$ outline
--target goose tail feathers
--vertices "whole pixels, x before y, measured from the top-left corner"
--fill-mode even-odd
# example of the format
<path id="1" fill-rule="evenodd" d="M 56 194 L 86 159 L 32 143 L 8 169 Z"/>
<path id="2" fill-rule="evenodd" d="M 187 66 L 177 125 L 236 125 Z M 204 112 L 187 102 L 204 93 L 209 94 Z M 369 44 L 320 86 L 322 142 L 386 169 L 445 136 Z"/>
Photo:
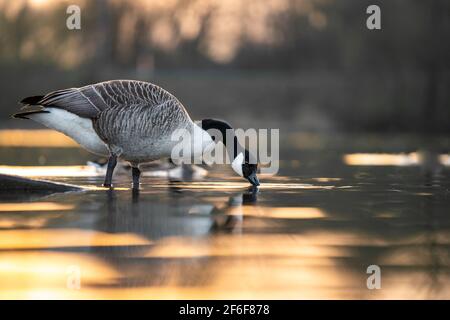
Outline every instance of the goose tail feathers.
<path id="1" fill-rule="evenodd" d="M 21 104 L 32 105 L 39 105 L 39 103 L 44 97 L 44 95 L 36 95 L 38 96 L 33 96 L 27 97 L 21 100 L 20 102 Z"/>
<path id="2" fill-rule="evenodd" d="M 35 96 L 30 96 L 25 98 L 20 101 L 20 103 L 24 105 L 22 108 L 24 111 L 16 113 L 12 115 L 12 118 L 25 119 L 29 119 L 29 116 L 34 114 L 45 113 L 49 113 L 49 111 L 44 110 L 42 107 L 37 109 L 36 107 L 33 108 L 32 106 L 39 106 L 39 102 L 44 98 L 44 95 L 39 95 Z"/>
<path id="3" fill-rule="evenodd" d="M 12 118 L 23 119 L 29 119 L 29 116 L 34 114 L 43 113 L 49 113 L 49 111 L 43 110 L 32 110 L 34 111 L 29 111 L 19 112 L 12 115 Z"/>

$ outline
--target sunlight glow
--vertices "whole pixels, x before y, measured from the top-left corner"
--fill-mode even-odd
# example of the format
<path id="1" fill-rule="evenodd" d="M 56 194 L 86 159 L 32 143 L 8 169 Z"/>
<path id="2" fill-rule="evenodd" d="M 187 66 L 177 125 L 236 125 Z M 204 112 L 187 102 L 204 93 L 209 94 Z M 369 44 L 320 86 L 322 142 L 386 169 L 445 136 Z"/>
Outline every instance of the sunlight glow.
<path id="1" fill-rule="evenodd" d="M 240 215 L 257 217 L 262 218 L 289 219 L 310 219 L 325 218 L 326 216 L 325 212 L 319 208 L 309 207 L 273 207 L 253 206 L 247 205 L 249 206 L 238 206 L 230 208 L 226 213 L 229 215 Z"/>
<path id="2" fill-rule="evenodd" d="M 28 0 L 28 1 L 32 8 L 35 8 L 40 9 L 48 5 L 50 5 L 51 0 Z"/>
<path id="3" fill-rule="evenodd" d="M 77 143 L 68 137 L 61 133 L 57 132 L 53 130 L 45 129 L 34 130 L 14 129 L 9 130 L 0 130 L 0 147 L 54 147 L 69 148 L 80 147 Z"/>
<path id="4" fill-rule="evenodd" d="M 384 239 L 350 231 L 312 231 L 299 234 L 237 234 L 212 233 L 203 237 L 172 236 L 163 238 L 136 251 L 116 252 L 113 259 L 103 259 L 101 253 L 79 253 L 25 250 L 21 251 L 11 250 L 0 252 L 0 299 L 230 299 L 327 299 L 384 298 L 393 299 L 405 297 L 421 298 L 429 296 L 429 287 L 421 288 L 420 283 L 427 283 L 427 274 L 420 269 L 406 270 L 398 266 L 413 266 L 426 267 L 433 263 L 421 257 L 428 254 L 422 247 L 411 245 L 423 241 L 416 237 L 388 242 Z M 401 246 L 391 254 L 378 257 L 385 268 L 383 290 L 369 293 L 365 284 L 365 272 L 351 267 L 356 248 L 362 249 L 370 246 L 389 247 L 394 243 Z M 16 244 L 19 240 L 30 242 L 18 248 L 32 248 L 40 234 L 36 233 L 23 234 L 0 231 L 0 238 L 14 236 Z M 71 276 L 70 267 L 79 268 L 81 275 L 80 290 L 71 289 L 68 285 Z M 51 244 L 65 239 L 63 234 L 68 232 L 69 238 L 75 237 L 65 228 L 59 238 L 46 237 L 47 246 L 34 246 L 37 249 L 51 248 Z M 449 277 L 443 274 L 438 281 L 442 288 L 448 287 Z M 433 293 L 432 297 L 448 297 L 448 289 Z M 141 279 L 138 286 L 129 286 L 130 281 Z M 78 233 L 78 238 L 83 239 L 84 235 Z M 46 230 L 53 233 L 57 230 Z"/>
<path id="5" fill-rule="evenodd" d="M 450 155 L 448 154 L 443 154 L 439 156 L 439 161 L 442 165 L 446 166 L 450 166 Z"/>
<path id="6" fill-rule="evenodd" d="M 424 163 L 430 160 L 423 156 L 423 153 L 414 152 L 407 154 L 397 154 L 375 153 L 363 153 L 347 154 L 343 156 L 343 162 L 348 165 L 353 166 L 416 166 L 426 164 Z M 441 165 L 446 166 L 450 166 L 450 156 L 447 154 L 436 155 L 437 160 Z"/>
<path id="7" fill-rule="evenodd" d="M 242 45 L 247 42 L 258 45 L 274 46 L 283 41 L 284 36 L 279 28 L 273 22 L 273 18 L 294 12 L 305 18 L 306 23 L 316 29 L 327 28 L 328 20 L 320 5 L 316 5 L 316 0 L 299 0 L 295 1 L 285 0 L 226 0 L 177 1 L 173 0 L 139 0 L 133 1 L 115 0 L 106 2 L 111 12 L 118 15 L 117 40 L 120 55 L 123 60 L 130 59 L 132 54 L 130 49 L 135 40 L 136 29 L 143 25 L 146 29 L 143 34 L 147 36 L 148 46 L 166 50 L 172 50 L 185 41 L 197 38 L 201 41 L 200 49 L 213 60 L 220 63 L 227 63 L 235 57 Z M 98 47 L 82 45 L 82 37 L 67 37 L 62 43 L 57 33 L 47 24 L 32 29 L 27 38 L 28 48 L 38 47 L 39 54 L 47 55 L 66 68 L 73 68 L 88 59 Z M 8 18 L 17 19 L 24 8 L 33 10 L 50 16 L 65 3 L 87 7 L 88 1 L 76 0 L 18 0 L 14 1 L 0 0 L 0 9 L 4 10 Z M 92 36 L 83 42 L 93 41 L 98 43 L 95 32 L 91 32 Z M 24 50 L 32 53 L 30 56 L 24 54 L 23 58 L 28 59 L 34 57 L 33 50 Z M 41 45 L 49 43 L 56 45 Z"/>
<path id="8" fill-rule="evenodd" d="M 154 184 L 150 187 L 176 188 L 197 189 L 236 189 L 249 188 L 250 184 L 241 179 L 242 182 L 238 181 L 233 182 L 219 181 L 184 182 L 167 184 Z M 282 190 L 291 189 L 332 189 L 336 186 L 326 186 L 307 184 L 285 183 L 279 183 L 267 182 L 261 181 L 261 185 L 257 189 L 278 189 Z"/>
<path id="9" fill-rule="evenodd" d="M 110 285 L 115 283 L 119 275 L 117 271 L 109 265 L 100 259 L 89 254 L 54 252 L 8 252 L 0 253 L 0 299 L 68 299 L 81 292 L 85 298 L 94 298 L 92 291 L 84 289 L 92 285 L 97 285 L 101 284 Z M 80 290 L 75 290 L 70 288 L 71 267 L 79 268 L 81 277 L 80 282 Z"/>
<path id="10" fill-rule="evenodd" d="M 31 202 L 29 203 L 0 203 L 0 212 L 23 211 L 53 211 L 72 210 L 75 206 L 71 204 L 64 204 L 49 202 Z"/>
<path id="11" fill-rule="evenodd" d="M 332 246 L 316 246 L 311 242 L 309 237 L 276 234 L 272 235 L 243 235 L 238 238 L 231 235 L 216 235 L 207 239 L 186 239 L 179 237 L 173 237 L 164 239 L 145 253 L 145 257 L 188 257 L 211 256 L 261 256 L 265 255 L 276 256 L 286 256 L 293 257 L 300 256 L 304 258 L 319 257 L 328 257 L 346 255 L 341 248 Z"/>
<path id="12" fill-rule="evenodd" d="M 57 212 L 45 213 L 40 212 L 37 214 L 33 213 L 25 215 L 9 214 L 4 213 L 0 215 L 0 228 L 6 229 L 17 228 L 41 228 L 49 224 L 54 219 L 62 218 L 60 217 L 65 213 L 61 212 Z"/>
<path id="13" fill-rule="evenodd" d="M 142 245 L 149 245 L 150 241 L 140 236 L 133 234 L 123 233 L 111 234 L 99 231 L 75 229 L 40 229 L 22 230 L 2 230 L 0 233 L 0 249 L 35 249 L 53 247 L 74 247 L 97 246 L 119 246 Z"/>
<path id="14" fill-rule="evenodd" d="M 3 174 L 15 175 L 31 177 L 88 177 L 101 176 L 105 174 L 100 172 L 94 167 L 92 166 L 0 166 L 0 173 Z"/>
<path id="15" fill-rule="evenodd" d="M 343 180 L 340 178 L 333 178 L 323 177 L 320 177 L 316 178 L 312 178 L 312 180 L 319 182 L 330 182 Z"/>
<path id="16" fill-rule="evenodd" d="M 415 153 L 403 154 L 388 154 L 378 153 L 380 154 L 362 153 L 348 154 L 344 155 L 343 160 L 346 165 L 355 166 L 359 166 L 363 165 L 368 166 L 412 166 L 420 164 L 418 154 L 414 152 Z"/>

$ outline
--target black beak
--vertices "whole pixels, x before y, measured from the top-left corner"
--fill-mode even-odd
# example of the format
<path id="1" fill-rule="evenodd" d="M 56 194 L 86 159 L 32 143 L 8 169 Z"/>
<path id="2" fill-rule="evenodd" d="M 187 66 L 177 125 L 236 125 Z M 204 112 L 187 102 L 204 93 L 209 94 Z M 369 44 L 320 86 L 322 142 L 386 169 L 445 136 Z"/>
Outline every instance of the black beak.
<path id="1" fill-rule="evenodd" d="M 259 180 L 256 175 L 256 172 L 251 173 L 248 177 L 246 177 L 249 182 L 254 186 L 259 186 L 260 184 Z"/>

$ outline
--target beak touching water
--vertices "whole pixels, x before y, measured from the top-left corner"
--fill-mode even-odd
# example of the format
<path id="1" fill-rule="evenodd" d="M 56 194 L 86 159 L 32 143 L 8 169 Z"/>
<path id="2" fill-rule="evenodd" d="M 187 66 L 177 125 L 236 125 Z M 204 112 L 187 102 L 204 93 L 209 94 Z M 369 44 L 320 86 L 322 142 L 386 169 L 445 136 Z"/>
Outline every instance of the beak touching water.
<path id="1" fill-rule="evenodd" d="M 244 160 L 244 155 L 241 153 L 233 160 L 232 165 L 233 170 L 239 175 L 243 177 L 249 181 L 253 186 L 259 186 L 260 184 L 259 180 L 257 177 L 257 171 L 258 165 L 255 163 L 249 163 L 245 161 Z"/>

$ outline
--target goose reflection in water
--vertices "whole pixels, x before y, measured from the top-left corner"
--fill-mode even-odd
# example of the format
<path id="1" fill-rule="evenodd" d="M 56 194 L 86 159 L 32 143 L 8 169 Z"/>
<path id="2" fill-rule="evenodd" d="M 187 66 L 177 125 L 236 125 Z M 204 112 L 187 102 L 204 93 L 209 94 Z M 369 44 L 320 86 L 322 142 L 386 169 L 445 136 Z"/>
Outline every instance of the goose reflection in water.
<path id="1" fill-rule="evenodd" d="M 218 232 L 222 231 L 229 232 L 237 232 L 242 231 L 242 225 L 244 217 L 243 211 L 239 209 L 243 206 L 249 206 L 256 205 L 257 200 L 258 188 L 256 187 L 249 187 L 247 191 L 234 196 L 230 197 L 226 205 L 225 209 L 219 209 L 215 207 L 211 213 L 214 214 L 214 222 L 211 228 L 211 232 Z"/>
<path id="2" fill-rule="evenodd" d="M 162 195 L 155 195 L 134 189 L 131 193 L 112 190 L 105 190 L 106 196 L 103 209 L 100 209 L 105 213 L 102 220 L 98 221 L 96 228 L 110 233 L 121 232 L 133 232 L 143 235 L 152 240 L 170 236 L 194 236 L 205 235 L 215 232 L 237 232 L 242 226 L 243 215 L 238 213 L 241 206 L 255 206 L 257 202 L 258 188 L 250 187 L 240 192 L 235 192 L 226 197 L 214 195 L 205 197 L 205 201 L 191 201 L 190 192 L 180 188 L 176 181 L 168 184 L 167 192 Z M 163 198 L 164 202 L 158 201 L 154 197 Z"/>

